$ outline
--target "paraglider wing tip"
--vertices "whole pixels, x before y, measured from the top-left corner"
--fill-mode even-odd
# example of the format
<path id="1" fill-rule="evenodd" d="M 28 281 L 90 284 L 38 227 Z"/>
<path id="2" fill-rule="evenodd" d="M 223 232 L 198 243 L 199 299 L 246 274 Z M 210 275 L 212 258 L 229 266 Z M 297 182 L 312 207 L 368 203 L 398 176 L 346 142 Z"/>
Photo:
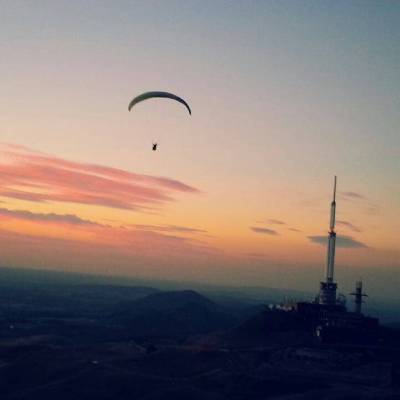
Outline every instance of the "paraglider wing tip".
<path id="1" fill-rule="evenodd" d="M 192 112 L 190 107 L 188 103 L 186 103 L 183 99 L 182 102 L 184 104 L 188 111 L 191 116 L 192 114 Z"/>

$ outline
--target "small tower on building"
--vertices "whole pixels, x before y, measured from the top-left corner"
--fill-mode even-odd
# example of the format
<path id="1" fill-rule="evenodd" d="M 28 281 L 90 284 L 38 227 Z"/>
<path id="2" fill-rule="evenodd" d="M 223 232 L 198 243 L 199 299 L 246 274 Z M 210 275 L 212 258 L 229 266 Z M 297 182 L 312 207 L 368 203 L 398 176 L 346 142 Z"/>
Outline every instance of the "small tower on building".
<path id="1" fill-rule="evenodd" d="M 363 298 L 364 297 L 368 297 L 368 295 L 364 293 L 363 292 L 362 285 L 362 281 L 361 280 L 356 282 L 355 292 L 349 294 L 353 296 L 354 296 L 355 311 L 357 314 L 361 314 L 362 304 L 364 303 Z"/>

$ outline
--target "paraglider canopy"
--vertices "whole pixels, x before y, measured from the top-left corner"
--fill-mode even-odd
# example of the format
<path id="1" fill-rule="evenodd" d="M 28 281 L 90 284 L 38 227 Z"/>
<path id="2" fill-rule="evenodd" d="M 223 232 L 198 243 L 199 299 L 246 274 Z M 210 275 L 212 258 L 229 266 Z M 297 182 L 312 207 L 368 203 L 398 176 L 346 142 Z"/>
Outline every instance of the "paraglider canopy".
<path id="1" fill-rule="evenodd" d="M 151 91 L 142 94 L 136 97 L 129 103 L 128 110 L 131 111 L 132 107 L 141 102 L 148 99 L 155 98 L 166 98 L 174 100 L 184 105 L 187 109 L 190 115 L 191 115 L 191 110 L 187 102 L 181 98 L 171 93 L 160 91 Z"/>

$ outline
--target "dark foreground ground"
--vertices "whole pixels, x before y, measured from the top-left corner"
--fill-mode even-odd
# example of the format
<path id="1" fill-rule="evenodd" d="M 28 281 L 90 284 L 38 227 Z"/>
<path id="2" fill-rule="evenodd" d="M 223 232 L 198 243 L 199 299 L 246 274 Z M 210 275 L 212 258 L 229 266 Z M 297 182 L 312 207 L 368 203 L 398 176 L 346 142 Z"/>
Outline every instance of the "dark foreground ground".
<path id="1" fill-rule="evenodd" d="M 319 343 L 304 324 L 279 312 L 267 311 L 264 305 L 237 298 L 224 296 L 209 298 L 191 290 L 168 291 L 142 286 L 127 287 L 88 282 L 15 280 L 0 276 L 0 398 L 5 400 L 90 399 L 110 400 L 135 399 L 234 399 L 400 399 L 400 348 L 395 330 L 384 332 L 388 340 L 377 345 L 361 346 L 356 343 L 344 345 Z"/>

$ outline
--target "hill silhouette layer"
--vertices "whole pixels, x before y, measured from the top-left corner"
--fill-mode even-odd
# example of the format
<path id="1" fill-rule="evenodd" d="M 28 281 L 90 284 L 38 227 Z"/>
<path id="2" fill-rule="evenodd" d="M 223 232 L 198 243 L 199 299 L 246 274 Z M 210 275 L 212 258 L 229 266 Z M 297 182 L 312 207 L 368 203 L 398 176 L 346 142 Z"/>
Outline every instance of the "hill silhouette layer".
<path id="1" fill-rule="evenodd" d="M 184 338 L 189 335 L 209 332 L 224 329 L 235 324 L 237 319 L 223 310 L 223 308 L 205 297 L 191 290 L 184 291 L 174 291 L 155 293 L 139 299 L 130 303 L 122 304 L 114 316 L 115 321 L 130 329 L 133 336 L 137 338 L 142 337 L 179 337 Z"/>

